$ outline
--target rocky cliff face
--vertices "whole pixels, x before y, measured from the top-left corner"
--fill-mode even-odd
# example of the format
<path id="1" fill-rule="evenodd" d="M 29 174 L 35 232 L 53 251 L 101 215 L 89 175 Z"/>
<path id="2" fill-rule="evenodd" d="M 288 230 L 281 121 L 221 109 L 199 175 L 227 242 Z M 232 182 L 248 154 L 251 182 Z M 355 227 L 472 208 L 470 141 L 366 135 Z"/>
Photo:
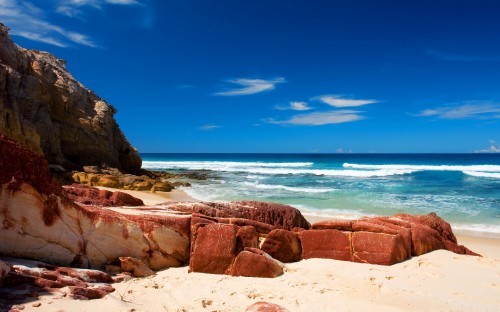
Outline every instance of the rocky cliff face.
<path id="1" fill-rule="evenodd" d="M 130 145 L 114 119 L 115 109 L 72 77 L 66 68 L 65 62 L 46 52 L 25 49 L 13 43 L 8 34 L 8 28 L 0 23 L 0 133 L 17 140 L 36 153 L 43 154 L 50 164 L 61 164 L 65 168 L 77 168 L 83 165 L 99 165 L 103 163 L 130 173 L 139 173 L 142 161 L 136 149 Z"/>

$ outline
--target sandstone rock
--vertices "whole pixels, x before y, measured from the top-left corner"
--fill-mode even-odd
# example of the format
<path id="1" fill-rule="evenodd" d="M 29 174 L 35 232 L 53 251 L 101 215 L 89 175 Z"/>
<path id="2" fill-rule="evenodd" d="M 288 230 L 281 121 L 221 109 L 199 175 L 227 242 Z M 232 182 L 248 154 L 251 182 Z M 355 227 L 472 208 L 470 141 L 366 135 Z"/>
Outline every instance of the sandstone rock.
<path id="1" fill-rule="evenodd" d="M 302 259 L 317 258 L 325 258 L 348 261 L 353 261 L 351 251 L 351 232 L 344 232 L 334 229 L 329 230 L 315 230 L 301 231 L 299 235 L 302 246 Z"/>
<path id="2" fill-rule="evenodd" d="M 115 291 L 115 290 L 112 286 L 108 285 L 103 285 L 105 286 L 94 287 L 96 288 L 84 287 L 70 286 L 69 288 L 72 299 L 85 300 L 100 299 L 104 297 L 108 294 Z"/>
<path id="3" fill-rule="evenodd" d="M 261 249 L 275 259 L 285 263 L 299 261 L 302 259 L 302 249 L 298 234 L 293 232 L 279 229 L 270 232 L 265 239 L 261 247 Z"/>
<path id="4" fill-rule="evenodd" d="M 252 248 L 258 248 L 259 244 L 259 237 L 258 233 L 254 227 L 252 226 L 243 226 L 238 229 L 236 236 L 237 240 L 236 254 L 237 254 L 242 251 L 247 247 Z"/>
<path id="5" fill-rule="evenodd" d="M 174 188 L 174 187 L 171 183 L 167 182 L 156 182 L 150 190 L 151 190 L 151 192 L 161 191 L 162 192 L 169 192 L 173 190 Z"/>
<path id="6" fill-rule="evenodd" d="M 144 204 L 142 200 L 134 197 L 130 195 L 119 191 L 113 192 L 105 190 L 99 190 L 99 189 L 83 185 L 75 184 L 69 186 L 64 186 L 63 188 L 66 192 L 68 198 L 78 203 L 86 205 L 94 205 L 107 207 L 116 206 L 143 206 Z"/>
<path id="7" fill-rule="evenodd" d="M 33 154 L 18 143 L 2 136 L 0 140 L 0 228 L 0 254 L 31 259 L 36 259 L 62 266 L 73 266 L 87 268 L 101 268 L 108 262 L 116 261 L 120 256 L 129 256 L 142 260 L 153 269 L 159 269 L 186 264 L 189 259 L 190 216 L 166 213 L 160 216 L 146 214 L 140 215 L 129 215 L 98 207 L 76 205 L 65 197 L 60 186 L 54 183 L 50 176 L 47 163 L 42 156 Z"/>
<path id="8" fill-rule="evenodd" d="M 403 238 L 398 234 L 393 234 L 365 232 L 360 231 L 352 233 L 352 253 L 353 261 L 373 264 L 386 265 L 391 265 L 406 260 L 409 256 L 407 253 L 406 247 Z"/>
<path id="9" fill-rule="evenodd" d="M 218 274 L 227 274 L 235 258 L 236 248 L 236 236 L 238 229 L 236 225 L 214 223 L 203 226 L 199 226 L 196 230 L 192 243 L 192 249 L 189 267 L 189 272 L 196 272 Z"/>
<path id="10" fill-rule="evenodd" d="M 315 224 L 311 225 L 311 229 L 320 230 L 330 229 L 334 229 L 344 231 L 352 231 L 352 225 L 353 221 L 351 220 L 335 219 L 331 220 L 326 220 L 314 223 Z"/>
<path id="11" fill-rule="evenodd" d="M 51 164 L 58 164 L 70 169 L 88 165 L 97 165 L 104 163 L 131 173 L 139 173 L 142 162 L 138 152 L 126 139 L 113 117 L 116 110 L 72 77 L 66 68 L 65 61 L 58 59 L 49 53 L 21 48 L 13 43 L 4 25 L 0 23 L 0 95 L 0 133 L 17 140 L 36 153 L 43 154 Z"/>
<path id="12" fill-rule="evenodd" d="M 121 271 L 126 272 L 130 272 L 133 276 L 138 277 L 145 277 L 150 276 L 155 274 L 143 261 L 130 257 L 121 257 L 119 258 L 120 262 L 120 265 Z"/>
<path id="13" fill-rule="evenodd" d="M 246 309 L 245 312 L 290 312 L 290 311 L 283 307 L 276 304 L 266 302 L 262 301 L 260 301 L 253 304 Z"/>
<path id="14" fill-rule="evenodd" d="M 232 276 L 260 277 L 263 278 L 274 278 L 283 274 L 283 265 L 261 250 L 254 248 L 245 248 L 244 251 L 240 252 L 235 259 L 230 272 Z"/>
<path id="15" fill-rule="evenodd" d="M 197 213 L 211 217 L 228 218 L 237 218 L 251 220 L 271 225 L 274 227 L 289 230 L 296 228 L 301 228 L 308 229 L 310 225 L 297 208 L 280 204 L 251 201 L 239 201 L 241 202 L 219 203 L 213 203 L 207 202 L 184 204 L 173 204 L 169 206 L 170 209 L 180 211 L 192 213 Z"/>

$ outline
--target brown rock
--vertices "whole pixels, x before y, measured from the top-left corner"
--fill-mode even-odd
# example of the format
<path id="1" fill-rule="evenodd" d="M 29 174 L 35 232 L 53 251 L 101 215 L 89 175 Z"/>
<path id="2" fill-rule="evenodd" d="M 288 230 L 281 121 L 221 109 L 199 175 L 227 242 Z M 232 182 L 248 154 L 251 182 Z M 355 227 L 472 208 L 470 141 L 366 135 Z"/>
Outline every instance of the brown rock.
<path id="1" fill-rule="evenodd" d="M 74 299 L 81 300 L 85 300 L 100 299 L 104 297 L 108 294 L 115 291 L 113 287 L 109 285 L 104 285 L 106 286 L 94 287 L 96 288 L 82 287 L 70 286 L 69 288 L 71 296 Z"/>
<path id="2" fill-rule="evenodd" d="M 120 263 L 121 271 L 126 272 L 130 272 L 133 276 L 138 277 L 145 277 L 150 276 L 155 274 L 143 261 L 130 257 L 119 257 Z"/>
<path id="3" fill-rule="evenodd" d="M 391 265 L 406 260 L 408 256 L 405 244 L 403 238 L 398 234 L 375 233 L 369 232 L 354 232 L 352 235 L 352 245 L 353 261 L 373 264 L 386 265 Z"/>
<path id="4" fill-rule="evenodd" d="M 259 242 L 259 237 L 258 233 L 253 226 L 242 226 L 241 228 L 240 226 L 236 235 L 237 241 L 236 254 L 237 254 L 242 251 L 247 247 L 252 248 L 258 248 Z"/>
<path id="5" fill-rule="evenodd" d="M 161 191 L 162 192 L 169 192 L 173 190 L 174 188 L 174 187 L 171 183 L 167 182 L 155 182 L 151 189 L 151 192 Z"/>
<path id="6" fill-rule="evenodd" d="M 245 312 L 290 312 L 290 311 L 279 305 L 262 301 L 260 301 L 253 304 L 246 309 Z"/>
<path id="7" fill-rule="evenodd" d="M 135 174 L 140 171 L 142 161 L 137 151 L 126 139 L 113 117 L 116 110 L 72 77 L 67 70 L 65 61 L 61 60 L 46 52 L 24 49 L 14 44 L 9 36 L 7 27 L 0 23 L 0 95 L 0 133 L 17 140 L 34 152 L 45 156 L 51 164 L 59 164 L 66 168 L 77 168 L 83 165 L 97 165 L 103 163 Z"/>
<path id="8" fill-rule="evenodd" d="M 311 229 L 319 230 L 330 229 L 334 229 L 344 231 L 352 231 L 352 225 L 353 221 L 351 220 L 335 219 L 331 220 L 326 220 L 314 223 L 315 224 L 311 225 Z"/>
<path id="9" fill-rule="evenodd" d="M 196 272 L 218 274 L 227 274 L 235 258 L 236 248 L 236 236 L 238 229 L 236 225 L 214 223 L 198 227 L 194 235 L 194 239 L 192 242 L 192 249 L 189 267 L 189 272 Z"/>
<path id="10" fill-rule="evenodd" d="M 353 261 L 351 253 L 351 232 L 344 232 L 332 229 L 333 230 L 311 230 L 298 232 L 302 246 L 302 259 L 317 258 L 325 258 L 348 261 Z"/>
<path id="11" fill-rule="evenodd" d="M 5 262 L 4 262 L 0 260 L 0 289 L 3 285 L 3 281 L 5 277 L 9 273 L 10 273 L 12 269 L 10 265 Z"/>
<path id="12" fill-rule="evenodd" d="M 113 192 L 105 190 L 100 190 L 96 188 L 84 185 L 76 184 L 71 185 L 63 187 L 67 194 L 68 198 L 76 202 L 86 205 L 95 205 L 108 207 L 117 206 L 143 206 L 144 204 L 142 200 L 125 193 L 117 191 Z"/>
<path id="13" fill-rule="evenodd" d="M 245 248 L 244 251 L 240 252 L 236 258 L 230 272 L 230 275 L 235 276 L 257 277 L 266 278 L 273 278 L 283 274 L 283 265 L 261 250 L 254 248 Z"/>
<path id="14" fill-rule="evenodd" d="M 284 263 L 299 261 L 302 259 L 302 249 L 298 234 L 293 232 L 279 229 L 277 229 L 270 232 L 265 239 L 261 247 L 261 249 L 272 257 Z"/>

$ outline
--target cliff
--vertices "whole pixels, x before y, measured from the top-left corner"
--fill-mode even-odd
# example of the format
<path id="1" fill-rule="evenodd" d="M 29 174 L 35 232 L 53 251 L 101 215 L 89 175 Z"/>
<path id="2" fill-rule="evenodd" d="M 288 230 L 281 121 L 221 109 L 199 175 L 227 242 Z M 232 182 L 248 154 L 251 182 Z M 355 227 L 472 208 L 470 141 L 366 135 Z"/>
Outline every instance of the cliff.
<path id="1" fill-rule="evenodd" d="M 65 62 L 46 52 L 25 49 L 15 44 L 9 36 L 7 27 L 0 23 L 0 133 L 16 140 L 36 153 L 43 154 L 50 164 L 58 164 L 68 169 L 76 169 L 86 165 L 97 165 L 104 164 L 131 173 L 139 173 L 142 161 L 137 151 L 127 140 L 113 117 L 116 112 L 114 108 L 73 78 L 66 68 Z"/>

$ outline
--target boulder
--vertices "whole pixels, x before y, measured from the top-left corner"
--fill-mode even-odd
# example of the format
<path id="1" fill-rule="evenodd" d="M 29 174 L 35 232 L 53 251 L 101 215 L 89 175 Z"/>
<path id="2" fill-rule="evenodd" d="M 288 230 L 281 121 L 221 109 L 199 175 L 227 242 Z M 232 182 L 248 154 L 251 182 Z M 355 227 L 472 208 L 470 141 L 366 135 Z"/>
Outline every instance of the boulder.
<path id="1" fill-rule="evenodd" d="M 12 269 L 10 265 L 5 262 L 0 260 L 0 289 L 3 285 L 3 281 L 5 277 Z"/>
<path id="2" fill-rule="evenodd" d="M 270 225 L 274 228 L 279 228 L 289 230 L 297 228 L 309 229 L 310 225 L 308 221 L 304 218 L 299 210 L 290 206 L 280 204 L 251 201 L 234 202 L 214 203 L 209 202 L 187 203 L 178 203 L 169 205 L 168 209 L 191 213 L 196 213 L 210 217 L 227 218 L 236 218 L 240 219 L 251 220 Z"/>
<path id="3" fill-rule="evenodd" d="M 227 274 L 235 258 L 236 250 L 236 235 L 238 231 L 238 226 L 230 224 L 213 223 L 197 227 L 193 236 L 189 266 L 189 272 L 196 272 L 218 274 Z"/>
<path id="4" fill-rule="evenodd" d="M 260 301 L 253 304 L 246 309 L 245 312 L 290 312 L 290 311 L 283 307 L 276 304 L 262 301 Z"/>
<path id="5" fill-rule="evenodd" d="M 332 229 L 330 230 L 308 230 L 299 232 L 299 235 L 302 247 L 302 259 L 317 258 L 324 258 L 348 261 L 353 261 L 351 250 L 351 239 L 352 233 L 339 231 L 339 230 Z"/>
<path id="6" fill-rule="evenodd" d="M 391 265 L 405 260 L 409 257 L 403 238 L 398 234 L 377 233 L 360 231 L 352 233 L 352 257 L 353 261 L 358 262 L 383 265 Z"/>
<path id="7" fill-rule="evenodd" d="M 138 277 L 147 277 L 155 274 L 143 261 L 130 257 L 119 257 L 121 271 L 124 272 L 130 272 L 133 276 Z"/>
<path id="8" fill-rule="evenodd" d="M 189 262 L 190 230 L 190 216 L 176 213 L 166 213 L 159 216 L 146 212 L 140 215 L 120 213 L 98 207 L 77 205 L 67 198 L 60 187 L 51 178 L 47 163 L 41 155 L 37 155 L 10 139 L 0 136 L 0 208 L 0 254 L 16 257 L 40 260 L 62 266 L 72 266 L 86 268 L 103 268 L 106 263 L 115 261 L 121 256 L 130 256 L 144 261 L 149 267 L 156 270 L 173 266 L 180 266 Z"/>
<path id="9" fill-rule="evenodd" d="M 144 204 L 142 200 L 125 193 L 117 191 L 113 192 L 105 190 L 100 190 L 96 188 L 79 184 L 75 184 L 63 187 L 68 198 L 78 203 L 86 205 L 94 205 L 106 207 L 119 206 L 143 206 Z"/>
<path id="10" fill-rule="evenodd" d="M 302 258 L 302 249 L 298 234 L 293 232 L 280 229 L 277 229 L 270 232 L 265 239 L 261 247 L 261 249 L 272 257 L 284 263 L 300 261 Z"/>
<path id="11" fill-rule="evenodd" d="M 252 248 L 258 248 L 259 246 L 259 237 L 258 233 L 254 227 L 252 226 L 242 226 L 241 228 L 240 226 L 236 235 L 237 240 L 236 253 L 237 254 L 242 251 L 247 247 Z"/>
<path id="12" fill-rule="evenodd" d="M 136 174 L 140 172 L 142 161 L 137 150 L 127 140 L 114 119 L 116 109 L 100 98 L 93 92 L 74 79 L 72 75 L 67 71 L 66 62 L 46 52 L 25 49 L 13 43 L 8 34 L 8 28 L 0 23 L 0 95 L 0 133 L 16 140 L 35 153 L 44 155 L 51 164 L 57 164 L 69 169 L 80 168 L 84 165 L 99 165 L 103 163 Z"/>
<path id="13" fill-rule="evenodd" d="M 237 255 L 231 268 L 230 275 L 235 276 L 257 277 L 264 278 L 274 278 L 283 274 L 283 264 L 273 258 L 261 250 L 254 248 L 246 248 Z"/>

